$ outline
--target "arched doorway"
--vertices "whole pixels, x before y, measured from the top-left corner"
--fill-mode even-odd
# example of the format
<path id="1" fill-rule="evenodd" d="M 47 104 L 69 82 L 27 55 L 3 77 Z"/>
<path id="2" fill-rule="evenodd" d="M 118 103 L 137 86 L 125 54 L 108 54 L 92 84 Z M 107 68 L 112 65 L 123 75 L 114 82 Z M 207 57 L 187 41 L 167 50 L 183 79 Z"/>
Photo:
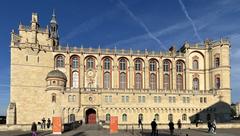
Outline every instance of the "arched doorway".
<path id="1" fill-rule="evenodd" d="M 211 121 L 211 114 L 208 113 L 207 116 L 207 121 Z"/>
<path id="2" fill-rule="evenodd" d="M 87 110 L 86 111 L 86 124 L 96 124 L 96 111 L 94 109 L 90 108 Z"/>

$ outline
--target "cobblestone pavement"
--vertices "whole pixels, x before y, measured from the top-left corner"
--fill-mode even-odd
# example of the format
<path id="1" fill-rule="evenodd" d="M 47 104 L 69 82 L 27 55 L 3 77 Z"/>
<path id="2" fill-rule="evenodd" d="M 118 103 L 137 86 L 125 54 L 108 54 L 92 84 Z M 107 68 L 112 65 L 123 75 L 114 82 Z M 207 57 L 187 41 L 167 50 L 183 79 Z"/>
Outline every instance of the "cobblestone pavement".
<path id="1" fill-rule="evenodd" d="M 117 133 L 113 134 L 110 134 L 108 129 L 105 129 L 100 127 L 96 125 L 84 125 L 76 129 L 66 132 L 58 136 L 151 136 L 151 130 L 145 130 L 142 132 L 139 130 L 132 131 L 132 130 L 129 131 L 121 130 Z M 180 135 L 178 136 L 186 136 L 187 133 L 188 135 L 189 136 L 213 136 L 214 134 L 207 133 L 207 130 L 203 129 L 185 129 L 183 130 L 182 130 Z M 216 136 L 240 136 L 240 129 L 218 129 L 217 132 L 218 133 L 214 135 Z M 27 131 L 7 131 L 3 132 L 0 132 L 0 136 L 31 136 L 31 132 Z M 169 134 L 169 130 L 159 130 L 159 135 L 157 136 L 170 136 Z M 44 132 L 40 131 L 38 136 L 55 136 L 57 135 L 52 135 L 50 131 L 46 131 Z M 179 131 L 175 130 L 175 136 L 179 135 Z"/>

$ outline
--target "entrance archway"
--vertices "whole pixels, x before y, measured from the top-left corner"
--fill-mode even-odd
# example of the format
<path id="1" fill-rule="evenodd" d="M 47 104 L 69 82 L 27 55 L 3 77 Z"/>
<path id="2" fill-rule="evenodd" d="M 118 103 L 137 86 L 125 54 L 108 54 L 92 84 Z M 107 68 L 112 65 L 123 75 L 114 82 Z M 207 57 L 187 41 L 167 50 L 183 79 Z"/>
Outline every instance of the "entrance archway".
<path id="1" fill-rule="evenodd" d="M 90 108 L 87 110 L 86 111 L 86 124 L 96 124 L 96 111 L 94 109 Z"/>

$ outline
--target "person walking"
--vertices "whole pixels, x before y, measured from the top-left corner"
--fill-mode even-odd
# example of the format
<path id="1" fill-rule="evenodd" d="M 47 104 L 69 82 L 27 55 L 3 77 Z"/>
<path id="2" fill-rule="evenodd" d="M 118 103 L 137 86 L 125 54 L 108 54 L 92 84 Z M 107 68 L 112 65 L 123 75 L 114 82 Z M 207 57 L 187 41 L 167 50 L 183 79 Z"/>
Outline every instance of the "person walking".
<path id="1" fill-rule="evenodd" d="M 49 130 L 51 123 L 51 122 L 50 118 L 48 118 L 47 123 L 47 127 Z"/>
<path id="2" fill-rule="evenodd" d="M 45 129 L 46 121 L 46 120 L 43 116 L 42 123 L 43 129 Z"/>
<path id="3" fill-rule="evenodd" d="M 212 124 L 210 120 L 209 119 L 207 123 L 208 129 L 208 133 L 210 133 L 212 126 Z"/>
<path id="4" fill-rule="evenodd" d="M 33 122 L 31 127 L 32 135 L 33 136 L 37 136 L 37 126 L 35 122 Z"/>
<path id="5" fill-rule="evenodd" d="M 157 131 L 157 126 L 156 119 L 154 119 L 151 123 L 152 131 L 151 136 L 157 136 L 156 129 Z"/>
<path id="6" fill-rule="evenodd" d="M 174 130 L 174 123 L 171 121 L 173 120 L 171 120 L 168 125 L 169 126 L 170 134 L 172 136 L 173 136 Z"/>
<path id="7" fill-rule="evenodd" d="M 138 127 L 142 129 L 143 132 L 143 127 L 142 120 L 140 117 L 138 120 Z"/>
<path id="8" fill-rule="evenodd" d="M 177 123 L 178 127 L 178 135 L 180 136 L 181 134 L 181 130 L 182 124 L 180 118 Z"/>
<path id="9" fill-rule="evenodd" d="M 216 134 L 216 120 L 213 120 L 212 125 L 212 133 L 215 134 Z"/>

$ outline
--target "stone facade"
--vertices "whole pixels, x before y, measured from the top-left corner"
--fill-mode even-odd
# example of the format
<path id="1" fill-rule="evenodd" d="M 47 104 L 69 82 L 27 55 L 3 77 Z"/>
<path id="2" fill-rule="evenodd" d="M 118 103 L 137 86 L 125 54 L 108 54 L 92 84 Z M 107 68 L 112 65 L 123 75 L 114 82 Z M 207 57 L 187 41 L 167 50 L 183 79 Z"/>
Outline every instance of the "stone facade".
<path id="1" fill-rule="evenodd" d="M 230 45 L 229 41 L 222 39 L 218 41 L 213 41 L 207 40 L 202 44 L 191 44 L 187 42 L 177 51 L 173 46 L 167 52 L 110 49 L 92 48 L 75 48 L 59 45 L 58 25 L 54 14 L 49 26 L 45 28 L 40 27 L 37 13 L 33 13 L 32 16 L 31 26 L 26 26 L 19 24 L 19 33 L 11 32 L 11 83 L 10 102 L 7 119 L 9 124 L 29 124 L 34 121 L 39 122 L 43 117 L 48 118 L 55 116 L 61 116 L 64 124 L 76 120 L 82 120 L 87 123 L 93 123 L 101 121 L 109 122 L 109 116 L 118 116 L 119 124 L 137 124 L 139 116 L 144 123 L 150 123 L 154 117 L 160 123 L 167 123 L 171 118 L 175 123 L 179 118 L 185 123 L 189 123 L 198 120 L 216 119 L 218 122 L 230 120 L 231 85 L 230 87 Z"/>

